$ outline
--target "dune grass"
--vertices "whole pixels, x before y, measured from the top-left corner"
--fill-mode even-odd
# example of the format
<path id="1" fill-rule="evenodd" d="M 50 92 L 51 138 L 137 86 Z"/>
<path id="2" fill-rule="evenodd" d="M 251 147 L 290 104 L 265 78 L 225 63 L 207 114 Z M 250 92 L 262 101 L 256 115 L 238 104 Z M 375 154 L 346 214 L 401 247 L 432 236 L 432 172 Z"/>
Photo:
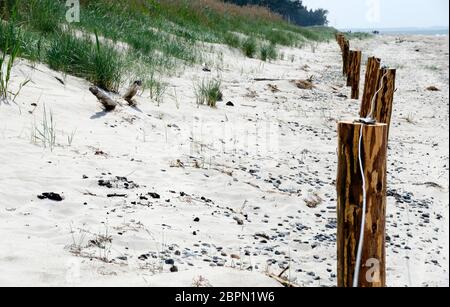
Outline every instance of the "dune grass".
<path id="1" fill-rule="evenodd" d="M 257 42 L 253 37 L 249 37 L 243 42 L 242 46 L 242 50 L 246 57 L 253 58 L 255 55 L 257 51 Z"/>
<path id="2" fill-rule="evenodd" d="M 77 37 L 73 32 L 69 31 L 55 34 L 54 39 L 51 41 L 46 54 L 46 61 L 52 69 L 64 72 L 72 75 L 81 77 L 108 91 L 118 91 L 121 81 L 122 72 L 124 65 L 123 57 L 112 47 L 105 43 L 101 44 L 96 34 L 95 43 L 90 36 L 85 35 L 81 37 Z"/>
<path id="3" fill-rule="evenodd" d="M 271 44 L 265 44 L 260 47 L 260 59 L 263 61 L 273 60 L 277 59 L 278 54 L 277 53 L 276 48 L 274 44 L 270 43 Z"/>
<path id="4" fill-rule="evenodd" d="M 58 29 L 63 19 L 64 14 L 64 10 L 58 1 L 52 0 L 28 0 L 26 3 L 27 9 L 18 11 L 19 13 L 23 12 L 23 16 L 21 16 L 32 28 L 38 31 L 45 33 L 52 33 Z"/>
<path id="5" fill-rule="evenodd" d="M 275 59 L 277 52 L 277 46 L 299 46 L 308 40 L 323 41 L 333 38 L 334 30 L 329 28 L 301 28 L 287 23 L 279 16 L 262 7 L 253 6 L 241 7 L 216 0 L 81 0 L 82 9 L 80 23 L 68 24 L 65 20 L 65 1 L 53 0 L 6 0 L 1 2 L 3 6 L 0 16 L 3 20 L 0 24 L 0 43 L 4 43 L 6 39 L 5 25 L 11 25 L 17 31 L 21 32 L 19 52 L 21 56 L 37 62 L 45 62 L 53 69 L 84 78 L 104 89 L 117 92 L 124 78 L 123 73 L 141 67 L 152 71 L 153 79 L 155 74 L 169 74 L 187 65 L 203 62 L 201 47 L 203 42 L 224 44 L 242 51 L 247 57 L 258 57 L 263 60 Z M 152 84 L 152 80 L 141 80 L 145 83 Z M 126 47 L 119 50 L 119 43 Z"/>
<path id="6" fill-rule="evenodd" d="M 213 108 L 217 107 L 217 102 L 222 99 L 221 84 L 221 80 L 217 79 L 213 79 L 207 80 L 204 79 L 195 86 L 195 92 L 197 100 L 198 105 L 206 105 Z"/>
<path id="7" fill-rule="evenodd" d="M 16 59 L 19 55 L 20 49 L 20 33 L 18 33 L 12 25 L 8 26 L 0 25 L 0 91 L 0 101 L 7 100 L 9 95 L 9 85 L 11 78 L 11 71 L 13 66 Z"/>

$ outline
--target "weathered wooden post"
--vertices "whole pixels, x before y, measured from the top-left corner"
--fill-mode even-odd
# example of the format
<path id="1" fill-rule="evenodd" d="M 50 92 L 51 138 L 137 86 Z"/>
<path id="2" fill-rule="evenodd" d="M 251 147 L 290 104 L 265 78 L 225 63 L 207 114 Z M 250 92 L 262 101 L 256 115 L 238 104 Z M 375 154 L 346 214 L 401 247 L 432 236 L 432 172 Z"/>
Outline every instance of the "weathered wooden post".
<path id="1" fill-rule="evenodd" d="M 343 66 L 343 72 L 344 76 L 347 76 L 349 71 L 350 57 L 350 44 L 348 40 L 344 38 L 342 50 Z"/>
<path id="2" fill-rule="evenodd" d="M 351 75 L 352 69 L 352 59 L 354 56 L 354 52 L 353 50 L 349 50 L 348 58 L 347 73 L 347 81 L 346 83 L 347 87 L 350 87 L 352 82 L 352 73 Z"/>
<path id="3" fill-rule="evenodd" d="M 372 101 L 375 94 L 376 94 L 373 107 L 373 112 L 372 116 L 377 122 L 382 123 L 387 123 L 388 135 L 389 137 L 390 126 L 393 108 L 393 103 L 395 90 L 396 70 L 394 69 L 382 68 L 377 73 L 378 77 L 376 82 L 373 82 L 377 85 L 371 87 L 375 88 L 371 96 L 366 98 L 368 101 L 363 100 L 361 107 L 360 113 L 360 117 L 365 118 L 370 114 L 372 107 Z"/>
<path id="4" fill-rule="evenodd" d="M 341 40 L 343 35 L 342 34 L 342 33 L 337 32 L 335 35 L 336 40 L 339 45 L 340 47 L 341 45 Z"/>
<path id="5" fill-rule="evenodd" d="M 338 122 L 338 147 L 337 200 L 338 229 L 337 234 L 338 287 L 352 287 L 356 268 L 358 245 L 362 243 L 361 265 L 359 270 L 357 287 L 385 287 L 386 283 L 385 266 L 385 227 L 386 205 L 386 182 L 387 124 L 364 125 L 353 122 Z M 366 214 L 363 238 L 363 242 L 359 242 L 363 218 L 363 202 L 365 198 Z M 364 175 L 365 191 L 363 191 L 363 179 L 362 172 Z M 362 138 L 360 147 L 360 134 L 362 130 Z"/>
<path id="6" fill-rule="evenodd" d="M 361 66 L 362 52 L 360 51 L 355 51 L 351 50 L 349 53 L 349 62 L 348 69 L 347 86 L 351 86 L 351 98 L 354 99 L 359 99 L 359 86 L 360 82 Z"/>
<path id="7" fill-rule="evenodd" d="M 343 45 L 344 39 L 345 41 L 345 36 L 341 33 L 337 33 L 336 36 L 337 43 L 339 44 L 341 50 L 342 52 Z"/>
<path id="8" fill-rule="evenodd" d="M 370 111 L 372 99 L 378 89 L 380 79 L 379 72 L 381 63 L 381 59 L 374 57 L 370 57 L 367 62 L 366 69 L 364 90 L 362 98 L 360 113 L 360 118 L 364 118 L 368 116 Z"/>
<path id="9" fill-rule="evenodd" d="M 380 76 L 385 76 L 380 81 L 382 90 L 378 93 L 374 108 L 374 118 L 377 122 L 382 123 L 386 123 L 388 132 L 386 133 L 389 138 L 391 120 L 392 116 L 394 95 L 395 91 L 396 69 L 381 69 Z"/>

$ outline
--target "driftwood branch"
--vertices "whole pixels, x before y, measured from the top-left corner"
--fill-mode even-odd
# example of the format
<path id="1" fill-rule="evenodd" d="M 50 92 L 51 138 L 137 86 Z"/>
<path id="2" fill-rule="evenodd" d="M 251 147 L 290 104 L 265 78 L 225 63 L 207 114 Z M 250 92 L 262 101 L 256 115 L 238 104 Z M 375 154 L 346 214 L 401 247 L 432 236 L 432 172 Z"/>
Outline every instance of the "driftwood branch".
<path id="1" fill-rule="evenodd" d="M 295 284 L 274 274 L 269 273 L 268 276 L 273 279 L 275 280 L 285 287 L 292 288 L 298 288 L 299 286 Z"/>
<path id="2" fill-rule="evenodd" d="M 252 80 L 257 82 L 266 81 L 283 81 L 287 79 L 271 78 L 255 78 Z"/>
<path id="3" fill-rule="evenodd" d="M 140 80 L 133 82 L 133 83 L 130 87 L 126 93 L 123 97 L 128 103 L 129 105 L 133 106 L 137 104 L 137 102 L 133 99 L 134 97 L 138 92 L 141 88 L 142 84 L 142 81 L 138 81 Z"/>
<path id="4" fill-rule="evenodd" d="M 109 95 L 98 87 L 90 87 L 89 89 L 91 93 L 95 96 L 96 96 L 99 101 L 103 106 L 105 111 L 112 111 L 117 107 L 118 103 L 109 97 Z"/>

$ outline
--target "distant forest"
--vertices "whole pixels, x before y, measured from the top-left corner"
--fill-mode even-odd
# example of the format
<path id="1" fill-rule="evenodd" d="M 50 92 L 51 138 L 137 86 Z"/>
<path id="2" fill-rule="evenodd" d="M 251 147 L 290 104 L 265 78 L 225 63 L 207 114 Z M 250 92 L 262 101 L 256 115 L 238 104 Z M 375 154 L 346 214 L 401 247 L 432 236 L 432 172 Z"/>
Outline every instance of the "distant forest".
<path id="1" fill-rule="evenodd" d="M 283 16 L 287 20 L 298 25 L 303 26 L 320 26 L 328 24 L 327 16 L 329 11 L 322 9 L 312 10 L 308 10 L 306 6 L 304 6 L 301 0 L 225 0 L 223 1 L 240 5 L 257 5 L 267 7 L 273 11 Z"/>

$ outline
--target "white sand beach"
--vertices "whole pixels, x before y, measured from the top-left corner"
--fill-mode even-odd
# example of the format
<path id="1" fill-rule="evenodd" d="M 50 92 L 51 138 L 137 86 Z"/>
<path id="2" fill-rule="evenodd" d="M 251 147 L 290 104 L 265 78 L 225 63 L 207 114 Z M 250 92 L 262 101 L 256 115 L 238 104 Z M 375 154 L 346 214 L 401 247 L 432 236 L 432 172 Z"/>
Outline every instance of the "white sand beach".
<path id="1" fill-rule="evenodd" d="M 336 286 L 336 121 L 358 117 L 360 102 L 349 98 L 351 90 L 345 86 L 339 47 L 334 40 L 298 49 L 283 47 L 284 58 L 270 63 L 244 57 L 240 52 L 216 44 L 207 64 L 212 72 L 204 72 L 201 66 L 186 69 L 165 80 L 169 86 L 162 102 L 151 101 L 147 90 L 137 97 L 138 107 L 124 106 L 105 114 L 86 81 L 50 70 L 47 66 L 20 59 L 13 69 L 12 89 L 17 90 L 22 80 L 30 79 L 14 103 L 0 105 L 0 286 L 282 286 L 270 274 L 279 275 L 286 267 L 285 277 L 298 286 Z M 387 255 L 387 286 L 449 286 L 449 36 L 381 36 L 365 40 L 351 40 L 352 47 L 363 50 L 363 65 L 369 56 L 381 57 L 382 64 L 398 69 L 388 158 Z M 194 90 L 194 81 L 217 76 L 221 77 L 224 98 L 215 108 L 197 105 Z M 48 119 L 52 113 L 57 144 L 52 149 L 32 140 L 32 135 L 42 126 L 44 109 Z M 315 88 L 311 90 L 298 89 L 292 81 L 312 77 Z M 39 199 L 38 195 L 51 192 L 61 194 L 63 201 Z M 434 85 L 439 91 L 426 90 Z"/>

